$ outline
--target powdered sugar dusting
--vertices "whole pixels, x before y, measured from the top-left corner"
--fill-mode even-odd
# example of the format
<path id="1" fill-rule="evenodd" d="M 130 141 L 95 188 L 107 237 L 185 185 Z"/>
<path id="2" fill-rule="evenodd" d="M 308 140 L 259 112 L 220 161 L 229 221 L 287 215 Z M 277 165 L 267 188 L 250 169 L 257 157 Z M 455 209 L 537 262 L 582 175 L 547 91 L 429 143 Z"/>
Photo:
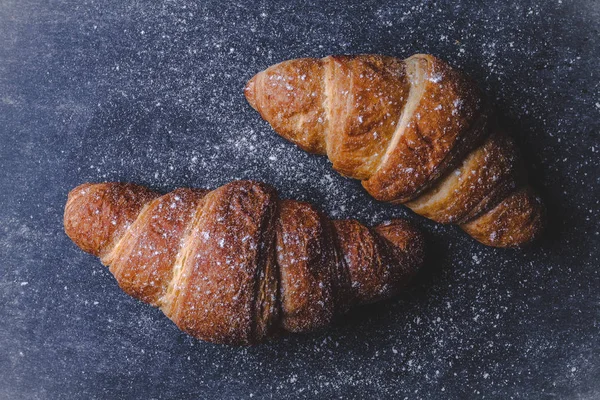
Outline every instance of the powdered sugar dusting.
<path id="1" fill-rule="evenodd" d="M 177 0 L 152 4 L 132 1 L 67 2 L 8 1 L 0 5 L 0 108 L 2 207 L 0 211 L 1 307 L 0 343 L 3 349 L 1 397 L 65 398 L 156 397 L 156 386 L 165 398 L 222 396 L 236 398 L 545 398 L 595 398 L 599 397 L 598 318 L 598 154 L 599 10 L 596 0 L 498 2 L 380 1 L 255 3 Z M 217 347 L 186 337 L 158 311 L 128 298 L 99 263 L 76 248 L 62 232 L 62 214 L 67 192 L 84 181 L 133 181 L 165 192 L 181 186 L 213 188 L 239 178 L 259 179 L 275 185 L 283 197 L 310 201 L 331 217 L 359 219 L 368 224 L 403 216 L 415 221 L 428 233 L 430 265 L 413 290 L 395 300 L 356 311 L 325 332 L 284 337 L 258 348 Z M 434 225 L 399 207 L 378 203 L 367 196 L 358 183 L 334 173 L 325 157 L 311 156 L 279 138 L 246 102 L 241 88 L 257 72 L 284 59 L 345 53 L 382 53 L 403 58 L 417 52 L 434 54 L 464 70 L 479 83 L 526 154 L 532 180 L 549 203 L 550 235 L 539 247 L 515 252 L 480 247 L 456 228 Z"/>

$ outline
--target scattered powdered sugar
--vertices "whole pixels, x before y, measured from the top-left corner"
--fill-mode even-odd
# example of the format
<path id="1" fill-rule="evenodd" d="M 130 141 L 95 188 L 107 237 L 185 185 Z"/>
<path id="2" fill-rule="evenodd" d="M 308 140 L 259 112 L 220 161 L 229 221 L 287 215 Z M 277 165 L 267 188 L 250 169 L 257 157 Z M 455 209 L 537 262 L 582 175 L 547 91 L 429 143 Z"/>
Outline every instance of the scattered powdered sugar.
<path id="1" fill-rule="evenodd" d="M 435 74 L 429 77 L 428 80 L 433 83 L 437 83 L 436 84 L 441 82 L 443 78 L 442 74 L 438 74 L 440 73 L 436 74 Z"/>
<path id="2" fill-rule="evenodd" d="M 173 0 L 156 5 L 129 1 L 77 4 L 40 4 L 38 11 L 28 2 L 8 2 L 5 7 L 11 23 L 0 25 L 8 57 L 0 57 L 1 129 L 4 134 L 2 165 L 8 171 L 0 217 L 0 251 L 5 269 L 0 284 L 6 333 L 0 335 L 9 365 L 5 372 L 9 396 L 16 382 L 30 385 L 32 398 L 41 393 L 43 382 L 72 382 L 68 385 L 46 385 L 42 396 L 60 398 L 59 389 L 74 390 L 86 397 L 143 395 L 149 388 L 160 387 L 166 397 L 206 397 L 218 392 L 234 398 L 474 398 L 597 397 L 598 355 L 597 347 L 598 227 L 598 145 L 591 145 L 598 131 L 598 9 L 595 1 L 489 2 L 485 6 L 467 2 L 382 1 L 316 4 L 288 2 L 280 5 Z M 388 302 L 356 310 L 326 330 L 307 335 L 290 335 L 251 349 L 211 345 L 187 337 L 156 310 L 126 297 L 99 262 L 76 248 L 62 232 L 62 213 L 67 191 L 86 181 L 132 181 L 165 192 L 181 186 L 215 188 L 234 179 L 259 179 L 275 186 L 282 197 L 310 201 L 331 218 L 356 218 L 370 225 L 398 217 L 411 219 L 427 233 L 429 264 L 408 293 Z M 366 194 L 358 182 L 336 174 L 325 157 L 309 155 L 277 136 L 243 98 L 242 87 L 253 74 L 277 62 L 296 57 L 369 52 L 405 57 L 417 52 L 432 53 L 467 71 L 481 86 L 527 155 L 532 180 L 549 201 L 553 221 L 549 242 L 540 247 L 517 251 L 482 248 L 454 227 L 445 227 L 417 217 L 402 207 L 377 202 Z M 19 90 L 25 80 L 36 84 L 35 90 Z M 431 83 L 444 84 L 442 75 L 433 75 Z"/>

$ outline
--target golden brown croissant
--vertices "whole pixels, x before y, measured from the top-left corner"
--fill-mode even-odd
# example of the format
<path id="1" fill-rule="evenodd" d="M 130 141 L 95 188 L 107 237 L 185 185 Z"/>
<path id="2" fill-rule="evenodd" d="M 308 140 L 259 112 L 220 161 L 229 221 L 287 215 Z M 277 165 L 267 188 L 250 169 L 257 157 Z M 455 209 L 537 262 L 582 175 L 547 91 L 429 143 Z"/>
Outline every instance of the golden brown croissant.
<path id="1" fill-rule="evenodd" d="M 405 221 L 397 220 L 370 229 L 353 220 L 330 221 L 308 203 L 278 199 L 275 189 L 265 184 L 248 181 L 236 181 L 213 190 L 179 189 L 162 196 L 142 186 L 119 183 L 83 184 L 70 192 L 65 210 L 64 221 L 66 234 L 82 249 L 97 256 L 108 266 L 123 290 L 131 296 L 158 307 L 184 331 L 195 337 L 215 343 L 248 344 L 260 342 L 277 331 L 306 332 L 328 325 L 334 315 L 344 312 L 352 305 L 373 302 L 392 296 L 405 286 L 423 261 L 423 237 Z"/>
<path id="2" fill-rule="evenodd" d="M 523 180 L 514 142 L 499 130 L 474 83 L 439 59 L 429 55 L 418 54 L 404 60 L 379 55 L 333 56 L 317 59 L 308 58 L 285 61 L 257 74 L 246 85 L 245 94 L 249 102 L 279 134 L 309 152 L 327 155 L 337 171 L 344 175 L 361 180 L 365 189 L 378 200 L 405 204 L 418 214 L 442 223 L 455 223 L 477 240 L 490 246 L 505 247 L 519 246 L 533 240 L 542 230 L 543 204 Z"/>

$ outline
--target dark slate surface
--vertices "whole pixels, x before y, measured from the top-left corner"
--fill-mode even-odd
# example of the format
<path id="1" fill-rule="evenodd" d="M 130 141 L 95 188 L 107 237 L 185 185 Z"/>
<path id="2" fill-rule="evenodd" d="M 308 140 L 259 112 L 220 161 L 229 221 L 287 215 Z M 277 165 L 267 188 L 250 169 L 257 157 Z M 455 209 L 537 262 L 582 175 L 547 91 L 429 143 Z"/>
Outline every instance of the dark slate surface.
<path id="1" fill-rule="evenodd" d="M 598 167 L 600 100 L 600 4 L 597 0 L 473 1 L 367 1 L 318 5 L 302 1 L 266 2 L 96 0 L 35 1 L 1 0 L 0 13 L 0 399 L 345 398 L 466 399 L 600 399 Z M 309 200 L 334 217 L 355 217 L 371 224 L 394 216 L 412 219 L 429 234 L 430 259 L 413 290 L 395 300 L 355 311 L 324 332 L 289 337 L 255 348 L 232 348 L 202 343 L 181 333 L 159 311 L 127 297 L 96 259 L 82 252 L 62 232 L 62 212 L 68 190 L 85 181 L 130 180 L 165 191 L 181 186 L 214 187 L 236 178 L 262 179 L 277 186 L 284 197 Z M 375 203 L 353 182 L 334 174 L 325 158 L 308 155 L 276 136 L 246 103 L 241 90 L 248 77 L 271 64 L 289 58 L 363 52 L 383 53 L 404 58 L 418 51 L 436 54 L 473 75 L 498 106 L 502 118 L 524 150 L 534 183 L 548 202 L 551 221 L 548 236 L 538 245 L 522 251 L 498 250 L 480 246 L 453 227 L 436 226 L 400 208 Z"/>

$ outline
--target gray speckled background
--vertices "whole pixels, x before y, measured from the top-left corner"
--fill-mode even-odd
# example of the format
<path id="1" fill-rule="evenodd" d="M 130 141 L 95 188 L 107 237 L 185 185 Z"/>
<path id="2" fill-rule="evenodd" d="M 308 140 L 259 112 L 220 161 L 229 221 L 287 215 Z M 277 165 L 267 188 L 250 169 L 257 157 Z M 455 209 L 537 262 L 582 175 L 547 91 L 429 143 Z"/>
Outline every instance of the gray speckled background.
<path id="1" fill-rule="evenodd" d="M 467 1 L 375 1 L 314 3 L 301 1 L 269 2 L 97 0 L 1 0 L 0 9 L 0 399 L 343 398 L 444 399 L 600 399 L 599 159 L 600 103 L 600 1 L 592 0 Z M 158 311 L 126 296 L 98 260 L 80 251 L 62 232 L 62 212 L 68 190 L 85 181 L 130 180 L 165 191 L 181 186 L 215 187 L 235 178 L 261 179 L 277 186 L 284 197 L 309 200 L 334 217 L 356 217 L 369 224 L 393 217 L 408 217 L 428 232 L 430 258 L 413 289 L 397 299 L 354 311 L 325 332 L 289 337 L 254 348 L 232 348 L 202 343 L 183 334 Z M 363 52 L 383 53 L 404 58 L 416 52 L 434 53 L 471 74 L 496 103 L 504 122 L 523 148 L 533 182 L 548 202 L 551 223 L 546 238 L 536 246 L 522 251 L 490 249 L 477 244 L 455 228 L 439 226 L 417 217 L 402 208 L 377 204 L 356 183 L 333 173 L 326 158 L 308 155 L 278 137 L 246 103 L 241 90 L 248 77 L 269 65 L 289 58 Z"/>

